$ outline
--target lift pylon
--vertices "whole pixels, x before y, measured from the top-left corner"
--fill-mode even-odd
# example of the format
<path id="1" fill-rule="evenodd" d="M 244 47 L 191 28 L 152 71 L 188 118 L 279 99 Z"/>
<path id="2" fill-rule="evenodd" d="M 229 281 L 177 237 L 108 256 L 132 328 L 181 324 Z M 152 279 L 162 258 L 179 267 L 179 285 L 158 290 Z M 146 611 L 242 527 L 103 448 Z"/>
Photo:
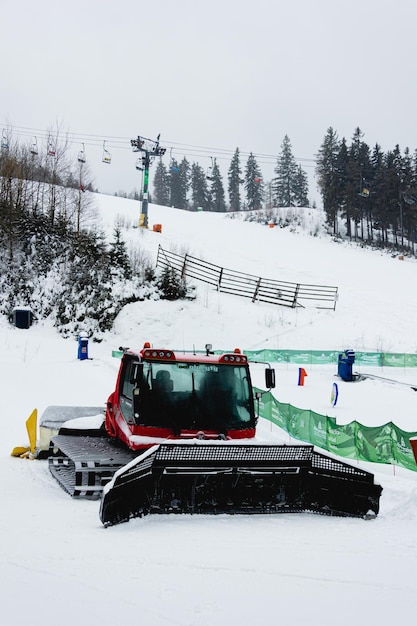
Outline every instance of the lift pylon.
<path id="1" fill-rule="evenodd" d="M 142 168 L 136 168 L 139 169 L 143 169 L 143 195 L 140 222 L 140 227 L 148 228 L 148 196 L 149 174 L 149 168 L 151 163 L 155 157 L 164 155 L 167 149 L 160 147 L 159 142 L 160 134 L 155 141 L 139 136 L 135 139 L 131 140 L 131 144 L 133 152 L 142 152 Z"/>

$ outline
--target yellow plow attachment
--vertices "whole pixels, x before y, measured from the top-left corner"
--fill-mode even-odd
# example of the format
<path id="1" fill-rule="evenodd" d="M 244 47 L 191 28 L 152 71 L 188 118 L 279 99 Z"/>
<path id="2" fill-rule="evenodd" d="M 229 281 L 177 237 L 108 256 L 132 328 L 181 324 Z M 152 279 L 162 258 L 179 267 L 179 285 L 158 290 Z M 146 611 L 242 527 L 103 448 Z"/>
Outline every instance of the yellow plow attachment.
<path id="1" fill-rule="evenodd" d="M 29 439 L 29 447 L 19 446 L 12 449 L 11 455 L 15 457 L 25 458 L 29 458 L 31 459 L 35 457 L 36 446 L 37 428 L 37 409 L 34 409 L 26 421 L 26 428 L 28 433 Z"/>

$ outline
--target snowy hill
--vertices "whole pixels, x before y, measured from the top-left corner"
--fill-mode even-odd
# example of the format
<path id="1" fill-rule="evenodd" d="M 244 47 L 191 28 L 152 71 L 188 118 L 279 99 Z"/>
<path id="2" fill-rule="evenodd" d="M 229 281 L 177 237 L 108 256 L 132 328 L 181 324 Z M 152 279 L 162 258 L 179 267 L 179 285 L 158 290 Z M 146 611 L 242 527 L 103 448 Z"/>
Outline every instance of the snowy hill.
<path id="1" fill-rule="evenodd" d="M 316 236 L 230 218 L 222 214 L 188 212 L 150 205 L 149 224 L 162 224 L 162 233 L 134 228 L 139 216 L 138 202 L 107 196 L 96 196 L 102 224 L 110 235 L 116 220 L 123 225 L 123 236 L 133 250 L 156 261 L 158 245 L 182 254 L 186 252 L 216 264 L 250 274 L 303 283 L 337 285 L 340 295 L 335 311 L 279 308 L 221 294 L 205 284 L 196 285 L 196 299 L 172 302 L 147 300 L 126 306 L 100 344 L 90 340 L 88 361 L 77 361 L 77 341 L 61 338 L 48 320 L 25 330 L 14 328 L 4 319 L 0 321 L 3 434 L 0 446 L 0 483 L 2 492 L 0 582 L 0 622 L 6 626 L 22 626 L 29 621 L 36 626 L 54 618 L 62 626 L 87 623 L 103 626 L 141 621 L 145 625 L 218 626 L 229 624 L 273 626 L 280 620 L 301 624 L 348 626 L 375 621 L 384 626 L 409 620 L 417 607 L 414 578 L 416 558 L 417 473 L 382 465 L 368 466 L 383 487 L 380 515 L 373 522 L 310 515 L 149 517 L 104 530 L 98 519 L 98 502 L 72 501 L 50 476 L 45 461 L 22 461 L 9 456 L 13 446 L 26 443 L 24 421 L 35 406 L 42 412 L 49 404 L 103 405 L 113 389 L 119 362 L 111 353 L 121 345 L 140 347 L 146 340 L 159 347 L 202 348 L 208 341 L 216 348 L 331 349 L 343 351 L 347 346 L 356 350 L 417 353 L 415 321 L 416 298 L 414 289 L 417 263 L 330 240 L 316 229 Z M 276 365 L 278 399 L 334 416 L 343 424 L 355 418 L 368 425 L 380 425 L 391 419 L 408 430 L 417 430 L 417 394 L 407 386 L 372 380 L 342 386 L 338 406 L 330 406 L 330 389 L 336 373 L 334 365 L 307 367 L 308 375 L 304 388 L 297 385 L 297 364 Z M 417 370 L 401 368 L 380 369 L 378 374 L 403 382 L 417 382 Z M 290 437 L 261 419 L 259 429 L 263 437 L 286 443 Z M 254 382 L 261 386 L 260 374 L 254 365 Z M 25 603 L 18 601 L 24 589 Z"/>
<path id="2" fill-rule="evenodd" d="M 185 211 L 154 205 L 149 206 L 149 230 L 145 231 L 132 227 L 139 222 L 140 205 L 137 201 L 97 195 L 104 226 L 110 233 L 116 220 L 126 225 L 123 234 L 130 245 L 137 247 L 155 263 L 158 245 L 183 255 L 187 253 L 223 267 L 278 280 L 324 285 L 334 285 L 340 288 L 336 311 L 322 311 L 312 308 L 294 310 L 245 301 L 221 294 L 203 284 L 199 284 L 197 302 L 190 304 L 183 302 L 159 306 L 159 315 L 171 317 L 166 341 L 187 348 L 198 342 L 197 329 L 190 327 L 190 318 L 198 317 L 204 330 L 203 342 L 210 341 L 222 348 L 231 347 L 236 343 L 247 349 L 266 343 L 270 348 L 333 349 L 342 350 L 347 347 L 358 350 L 402 352 L 417 352 L 417 333 L 414 317 L 417 301 L 417 292 L 411 288 L 417 271 L 417 263 L 414 259 L 393 257 L 385 252 L 371 250 L 333 240 L 323 231 L 323 215 L 319 210 L 303 209 L 310 216 L 296 234 L 289 228 L 273 228 L 224 214 Z M 152 232 L 152 224 L 162 224 L 162 233 Z M 170 315 L 169 310 L 175 311 L 179 308 L 188 312 L 183 315 Z M 132 305 L 143 311 L 144 304 Z"/>

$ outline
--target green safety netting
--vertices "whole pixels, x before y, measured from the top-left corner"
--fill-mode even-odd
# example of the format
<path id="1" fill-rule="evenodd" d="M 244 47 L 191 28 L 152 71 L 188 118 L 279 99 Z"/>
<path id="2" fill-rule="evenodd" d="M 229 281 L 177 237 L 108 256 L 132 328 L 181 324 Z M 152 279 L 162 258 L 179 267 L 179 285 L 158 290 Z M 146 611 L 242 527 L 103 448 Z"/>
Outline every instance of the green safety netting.
<path id="1" fill-rule="evenodd" d="M 300 409 L 287 403 L 282 403 L 275 399 L 270 392 L 265 392 L 259 402 L 259 412 L 260 416 L 270 421 L 282 429 L 295 439 L 310 443 L 342 457 L 376 463 L 394 464 L 413 471 L 417 471 L 417 467 L 411 447 L 410 438 L 417 437 L 417 432 L 408 432 L 401 429 L 391 422 L 377 427 L 367 427 L 356 421 L 343 425 L 337 425 L 335 418 L 322 415 L 310 410 Z"/>
<path id="2" fill-rule="evenodd" d="M 291 363 L 311 365 L 312 364 L 324 364 L 337 363 L 339 355 L 343 351 L 305 350 L 281 350 L 264 349 L 257 351 L 244 351 L 250 360 L 254 361 L 258 360 L 261 361 L 281 363 Z M 374 352 L 355 352 L 355 364 L 382 367 L 417 367 L 417 354 Z"/>
<path id="3" fill-rule="evenodd" d="M 311 365 L 312 364 L 326 364 L 337 363 L 339 355 L 343 351 L 331 350 L 281 350 L 263 349 L 258 351 L 250 350 L 243 350 L 250 361 L 262 361 L 280 363 L 290 363 Z M 380 367 L 417 367 L 417 354 L 374 352 L 355 352 L 355 364 L 360 365 L 366 365 Z M 123 352 L 115 350 L 111 355 L 117 358 L 121 358 Z M 215 354 L 221 354 L 228 351 L 226 350 L 216 350 Z M 196 353 L 204 353 L 204 351 L 197 350 Z"/>

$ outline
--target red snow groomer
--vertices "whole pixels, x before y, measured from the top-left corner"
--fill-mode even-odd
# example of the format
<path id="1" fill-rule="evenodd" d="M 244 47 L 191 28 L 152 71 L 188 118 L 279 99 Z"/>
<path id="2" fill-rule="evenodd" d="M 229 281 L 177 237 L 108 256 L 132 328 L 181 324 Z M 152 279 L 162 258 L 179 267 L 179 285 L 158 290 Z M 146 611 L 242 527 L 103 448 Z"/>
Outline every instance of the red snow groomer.
<path id="1" fill-rule="evenodd" d="M 103 427 L 93 430 L 80 419 L 60 424 L 59 434 L 52 436 L 49 461 L 52 474 L 72 496 L 101 497 L 100 519 L 107 526 L 151 513 L 275 513 L 308 511 L 331 515 L 360 517 L 377 516 L 381 486 L 374 484 L 373 474 L 316 451 L 312 445 L 280 445 L 256 440 L 256 404 L 247 357 L 237 349 L 233 353 L 214 354 L 208 344 L 204 353 L 184 352 L 153 348 L 147 343 L 141 350 L 124 349 L 115 389 L 108 399 Z M 41 428 L 56 428 L 59 417 L 59 407 L 54 408 L 55 419 L 47 415 L 41 419 Z M 269 390 L 275 386 L 275 371 L 268 366 L 265 371 L 265 385 Z"/>

